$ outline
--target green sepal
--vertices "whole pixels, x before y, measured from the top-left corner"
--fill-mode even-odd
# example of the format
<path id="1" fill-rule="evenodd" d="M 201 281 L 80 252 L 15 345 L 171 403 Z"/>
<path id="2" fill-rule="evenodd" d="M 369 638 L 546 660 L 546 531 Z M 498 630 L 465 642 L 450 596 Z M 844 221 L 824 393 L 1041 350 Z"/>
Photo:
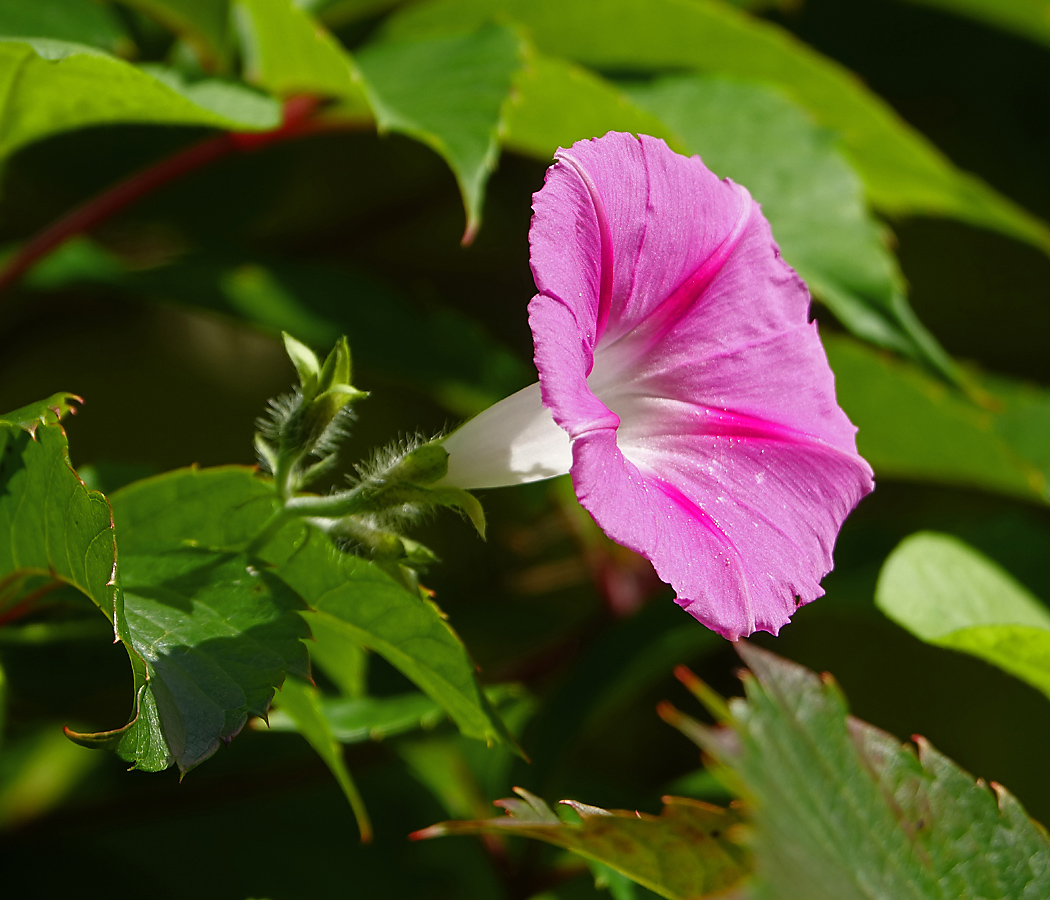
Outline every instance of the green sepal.
<path id="1" fill-rule="evenodd" d="M 310 397 L 316 395 L 317 387 L 321 372 L 321 365 L 315 353 L 308 347 L 287 333 L 282 331 L 282 337 L 287 354 L 295 367 L 300 380 L 303 397 Z"/>

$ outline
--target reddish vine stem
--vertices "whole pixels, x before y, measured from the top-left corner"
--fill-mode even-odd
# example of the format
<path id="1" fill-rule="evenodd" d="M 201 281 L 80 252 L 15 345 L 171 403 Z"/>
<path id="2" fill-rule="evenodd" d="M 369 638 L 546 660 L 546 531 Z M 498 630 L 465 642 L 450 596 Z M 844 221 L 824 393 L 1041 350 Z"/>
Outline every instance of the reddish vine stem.
<path id="1" fill-rule="evenodd" d="M 340 126 L 311 118 L 319 103 L 316 97 L 302 96 L 289 99 L 284 105 L 282 125 L 270 131 L 253 133 L 227 132 L 201 141 L 133 174 L 89 199 L 48 226 L 24 243 L 0 272 L 0 294 L 14 284 L 39 260 L 74 236 L 89 231 L 146 195 L 223 157 L 242 152 L 251 152 L 273 143 L 318 132 L 331 130 Z"/>
<path id="2" fill-rule="evenodd" d="M 63 585 L 62 581 L 56 579 L 45 584 L 33 591 L 16 604 L 0 614 L 0 628 L 6 626 L 31 612 L 39 600 Z"/>

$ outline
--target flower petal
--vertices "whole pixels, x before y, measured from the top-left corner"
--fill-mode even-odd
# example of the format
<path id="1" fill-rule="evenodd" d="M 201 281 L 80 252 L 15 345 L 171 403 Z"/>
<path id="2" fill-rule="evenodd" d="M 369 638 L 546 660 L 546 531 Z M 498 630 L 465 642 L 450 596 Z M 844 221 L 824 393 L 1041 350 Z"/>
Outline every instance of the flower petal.
<path id="1" fill-rule="evenodd" d="M 835 401 L 834 380 L 813 324 L 808 323 L 809 295 L 800 279 L 780 258 L 763 215 L 744 189 L 716 178 L 697 158 L 681 158 L 656 139 L 614 134 L 561 151 L 535 201 L 532 231 L 533 271 L 541 293 L 529 305 L 544 403 L 572 439 L 572 475 L 579 499 L 610 537 L 650 558 L 660 576 L 677 590 L 679 603 L 708 626 L 732 639 L 759 630 L 777 632 L 798 606 L 822 594 L 818 581 L 830 570 L 832 545 L 845 516 L 873 486 L 871 468 L 856 454 L 854 429 Z"/>

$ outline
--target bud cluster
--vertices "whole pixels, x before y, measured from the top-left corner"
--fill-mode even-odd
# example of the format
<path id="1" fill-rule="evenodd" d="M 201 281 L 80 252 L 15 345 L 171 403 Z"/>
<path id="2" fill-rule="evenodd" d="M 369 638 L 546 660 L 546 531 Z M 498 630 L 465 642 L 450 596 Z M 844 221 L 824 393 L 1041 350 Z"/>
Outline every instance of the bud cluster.
<path id="1" fill-rule="evenodd" d="M 395 567 L 422 568 L 436 559 L 429 549 L 400 533 L 427 512 L 442 507 L 452 507 L 468 517 L 483 538 L 485 527 L 484 516 L 478 500 L 464 490 L 441 483 L 448 470 L 448 453 L 438 440 L 413 439 L 376 452 L 369 463 L 356 466 L 356 475 L 347 477 L 350 487 L 324 495 L 299 493 L 334 466 L 339 443 L 347 436 L 354 403 L 367 395 L 352 386 L 350 353 L 345 337 L 340 339 L 322 365 L 310 349 L 285 333 L 285 347 L 299 374 L 299 389 L 270 402 L 269 417 L 258 420 L 255 444 L 263 467 L 272 473 L 282 506 L 257 543 L 292 518 L 301 518 L 328 534 L 341 547 Z"/>

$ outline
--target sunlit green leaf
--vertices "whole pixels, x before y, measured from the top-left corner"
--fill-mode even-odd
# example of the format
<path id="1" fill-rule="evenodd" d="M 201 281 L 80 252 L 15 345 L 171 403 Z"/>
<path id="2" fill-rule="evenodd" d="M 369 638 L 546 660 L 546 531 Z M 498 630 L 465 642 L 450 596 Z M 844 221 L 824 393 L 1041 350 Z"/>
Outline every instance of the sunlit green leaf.
<path id="1" fill-rule="evenodd" d="M 389 26 L 391 34 L 400 36 L 448 33 L 500 17 L 521 25 L 540 51 L 604 71 L 653 72 L 696 70 L 776 84 L 822 124 L 842 134 L 846 152 L 863 179 L 871 202 L 878 208 L 893 215 L 921 214 L 949 216 L 1006 233 L 1050 250 L 1050 228 L 977 179 L 956 169 L 944 156 L 851 73 L 771 24 L 716 0 L 607 0 L 598 15 L 590 0 L 428 0 L 396 13 Z"/>
<path id="2" fill-rule="evenodd" d="M 183 124 L 238 130 L 264 130 L 276 126 L 281 119 L 277 103 L 243 87 L 223 82 L 205 81 L 189 83 L 173 72 L 154 67 L 150 73 L 102 52 L 84 46 L 49 40 L 20 41 L 0 40 L 0 111 L 5 125 L 0 136 L 0 158 L 29 143 L 57 133 L 93 125 L 118 123 Z"/>
<path id="3" fill-rule="evenodd" d="M 1004 29 L 1034 41 L 1050 45 L 1050 2 L 1046 0 L 909 0 L 909 2 L 932 7 L 972 18 Z"/>
<path id="4" fill-rule="evenodd" d="M 1050 893 L 1050 844 L 1044 831 L 1030 820 L 1014 796 L 997 784 L 993 792 L 918 737 L 918 752 L 872 726 L 849 717 L 846 702 L 834 682 L 749 644 L 739 649 L 751 672 L 744 680 L 747 699 L 731 700 L 729 718 L 719 730 L 703 726 L 669 709 L 664 713 L 716 759 L 744 799 L 759 885 L 754 896 L 774 900 L 868 900 L 872 898 L 932 900 L 979 897 L 1026 900 Z"/>
<path id="5" fill-rule="evenodd" d="M 463 243 L 470 243 L 479 226 L 485 185 L 498 157 L 501 119 L 515 73 L 521 67 L 522 44 L 514 30 L 491 25 L 472 33 L 368 45 L 357 57 L 367 93 L 380 130 L 400 132 L 428 144 L 447 161 L 457 179 L 468 217 Z"/>
<path id="6" fill-rule="evenodd" d="M 469 834 L 499 834 L 524 836 L 544 841 L 605 864 L 670 900 L 695 900 L 735 886 L 747 873 L 747 855 L 741 848 L 726 839 L 726 832 L 740 820 L 733 812 L 683 798 L 667 797 L 660 817 L 625 811 L 609 811 L 573 801 L 561 801 L 579 814 L 580 824 L 564 823 L 544 801 L 520 787 L 515 789 L 519 797 L 496 801 L 507 813 L 503 817 L 477 821 L 448 821 L 413 834 L 416 839 Z"/>
<path id="7" fill-rule="evenodd" d="M 362 799 L 346 765 L 338 736 L 333 733 L 329 719 L 322 707 L 322 701 L 317 689 L 296 678 L 290 678 L 285 681 L 279 697 L 280 711 L 278 715 L 292 724 L 295 731 L 299 732 L 322 758 L 332 773 L 351 806 L 356 817 L 362 841 L 369 842 L 372 836 L 371 824 Z"/>
<path id="8" fill-rule="evenodd" d="M 904 279 L 886 245 L 882 229 L 867 211 L 859 178 L 840 152 L 836 135 L 813 123 L 809 116 L 785 98 L 762 86 L 701 76 L 680 76 L 631 87 L 627 95 L 682 136 L 686 151 L 699 154 L 710 169 L 747 187 L 769 220 L 784 257 L 847 328 L 865 339 L 916 358 L 950 377 L 955 364 L 915 317 L 904 295 Z"/>
<path id="9" fill-rule="evenodd" d="M 1050 457 L 1043 439 L 1050 431 L 1050 398 L 1045 390 L 1003 378 L 986 380 L 987 392 L 977 401 L 929 376 L 915 366 L 878 353 L 852 340 L 824 333 L 823 342 L 834 371 L 838 400 L 858 429 L 858 448 L 880 477 L 890 477 L 975 487 L 1043 502 L 1050 500 Z"/>
<path id="10" fill-rule="evenodd" d="M 0 37 L 47 38 L 86 44 L 119 53 L 131 50 L 131 44 L 117 18 L 110 10 L 93 0 L 6 0 L 0 7 Z"/>
<path id="11" fill-rule="evenodd" d="M 317 698 L 315 705 L 319 714 L 324 720 L 334 741 L 348 744 L 380 739 L 422 728 L 431 728 L 446 718 L 442 708 L 423 693 L 412 693 L 386 697 L 330 698 Z M 270 728 L 276 731 L 303 731 L 297 718 L 285 709 L 283 694 L 278 697 L 279 707 L 269 718 Z"/>
<path id="12" fill-rule="evenodd" d="M 1024 680 L 1050 697 L 1050 610 L 1001 568 L 970 546 L 949 535 L 926 532 L 910 536 L 889 555 L 880 573 L 875 604 L 894 621 L 925 642 L 973 654 Z"/>
<path id="13" fill-rule="evenodd" d="M 512 101 L 507 112 L 504 146 L 508 149 L 542 159 L 552 159 L 558 147 L 568 147 L 576 141 L 602 135 L 611 130 L 648 134 L 666 139 L 677 151 L 684 149 L 671 129 L 660 119 L 641 108 L 613 84 L 587 69 L 566 61 L 531 52 L 524 69 L 516 80 Z"/>
<path id="14" fill-rule="evenodd" d="M 353 107 L 366 108 L 359 72 L 351 56 L 323 26 L 289 0 L 236 0 L 236 10 L 242 36 L 242 49 L 245 60 L 245 77 L 251 82 L 277 95 L 309 94 L 340 99 Z"/>

